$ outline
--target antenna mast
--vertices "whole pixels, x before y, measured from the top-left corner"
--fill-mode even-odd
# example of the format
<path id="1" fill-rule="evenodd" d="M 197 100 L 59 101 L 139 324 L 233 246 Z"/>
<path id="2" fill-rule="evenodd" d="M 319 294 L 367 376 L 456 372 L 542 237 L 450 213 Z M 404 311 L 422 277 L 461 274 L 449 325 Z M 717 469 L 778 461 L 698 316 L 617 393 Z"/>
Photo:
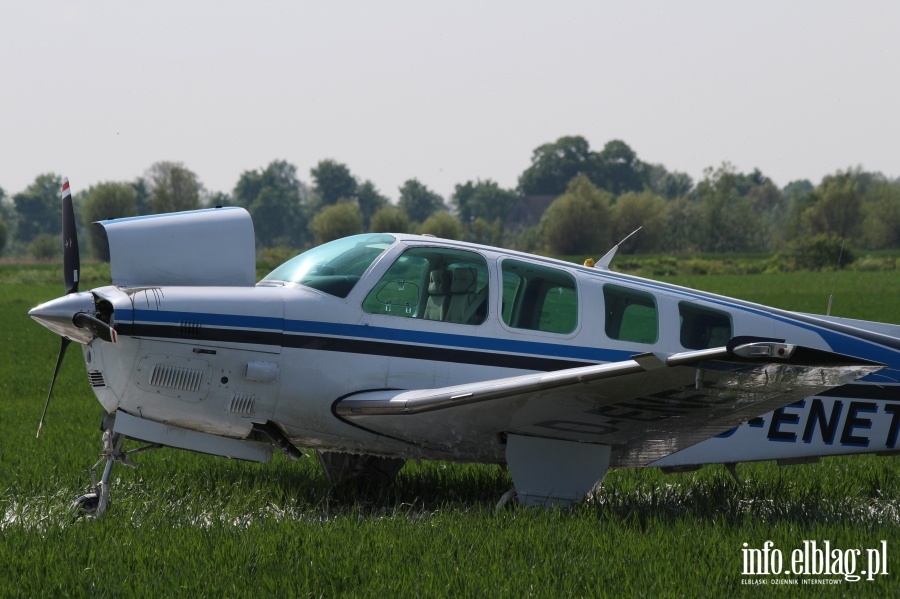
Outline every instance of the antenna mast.
<path id="1" fill-rule="evenodd" d="M 624 238 L 604 255 L 598 263 L 597 261 L 596 267 L 601 269 L 608 270 L 609 266 L 617 251 L 620 245 L 640 230 L 642 229 L 642 225 Z"/>
<path id="2" fill-rule="evenodd" d="M 830 316 L 831 309 L 834 292 L 836 281 L 837 274 L 840 268 L 844 243 L 843 238 L 842 241 L 837 265 L 833 279 L 831 294 L 829 296 L 826 313 L 826 316 Z"/>

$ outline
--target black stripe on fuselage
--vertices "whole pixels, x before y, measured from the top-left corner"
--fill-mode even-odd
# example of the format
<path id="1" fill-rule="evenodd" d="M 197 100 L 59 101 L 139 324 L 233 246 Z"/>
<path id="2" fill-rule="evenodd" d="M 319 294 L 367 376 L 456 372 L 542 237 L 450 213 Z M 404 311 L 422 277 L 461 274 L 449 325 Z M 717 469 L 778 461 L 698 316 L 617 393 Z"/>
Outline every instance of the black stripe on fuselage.
<path id="1" fill-rule="evenodd" d="M 142 324 L 117 324 L 116 329 L 119 334 L 137 337 L 149 337 L 188 341 L 194 340 L 199 341 L 252 344 L 276 346 L 280 346 L 282 333 L 274 331 L 265 331 L 246 329 L 237 329 L 202 327 L 189 327 L 174 325 Z"/>
<path id="2" fill-rule="evenodd" d="M 206 327 L 191 329 L 174 325 L 122 324 L 117 326 L 117 332 L 121 335 L 190 341 L 201 341 L 268 345 L 290 348 L 435 361 L 537 371 L 552 371 L 591 365 L 596 362 L 566 360 L 547 357 L 506 354 L 488 351 L 482 351 L 359 339 L 303 334 L 284 334 L 280 332 Z"/>

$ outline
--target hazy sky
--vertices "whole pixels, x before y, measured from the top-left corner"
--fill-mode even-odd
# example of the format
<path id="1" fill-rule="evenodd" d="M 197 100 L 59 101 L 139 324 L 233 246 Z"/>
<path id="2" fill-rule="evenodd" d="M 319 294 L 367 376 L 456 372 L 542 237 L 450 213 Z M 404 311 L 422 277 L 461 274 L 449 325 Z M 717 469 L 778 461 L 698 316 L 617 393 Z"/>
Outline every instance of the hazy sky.
<path id="1" fill-rule="evenodd" d="M 297 166 L 300 179 L 310 183 L 309 169 L 323 158 L 335 158 L 395 200 L 402 182 L 413 177 L 448 198 L 456 183 L 482 178 L 513 188 L 536 147 L 564 135 L 583 135 L 597 151 L 610 139 L 623 139 L 642 159 L 701 178 L 704 168 L 729 161 L 743 172 L 758 168 L 780 186 L 804 177 L 817 184 L 823 175 L 855 166 L 900 177 L 900 1 L 740 2 L 465 2 L 200 2 L 3 1 L 0 7 L 0 186 L 10 195 L 23 190 L 42 172 L 68 175 L 76 192 L 103 180 L 134 180 L 158 160 L 183 161 L 209 190 L 231 192 L 241 173 L 283 158 Z"/>

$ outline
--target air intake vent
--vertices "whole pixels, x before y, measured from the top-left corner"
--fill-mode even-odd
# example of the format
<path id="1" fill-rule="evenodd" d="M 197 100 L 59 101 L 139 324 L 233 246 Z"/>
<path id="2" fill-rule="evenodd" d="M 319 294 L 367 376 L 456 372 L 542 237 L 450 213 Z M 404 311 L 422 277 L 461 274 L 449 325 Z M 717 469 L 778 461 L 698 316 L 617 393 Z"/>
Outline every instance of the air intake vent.
<path id="1" fill-rule="evenodd" d="M 161 364 L 156 364 L 153 369 L 149 381 L 152 386 L 189 392 L 197 392 L 200 388 L 202 377 L 202 371 L 197 369 Z"/>
<path id="2" fill-rule="evenodd" d="M 96 371 L 89 371 L 88 375 L 90 383 L 93 388 L 104 387 L 106 386 L 104 378 L 102 372 Z"/>
<path id="3" fill-rule="evenodd" d="M 230 413 L 248 417 L 252 415 L 255 409 L 255 405 L 257 398 L 254 394 L 244 393 L 235 393 L 232 397 L 229 408 Z"/>

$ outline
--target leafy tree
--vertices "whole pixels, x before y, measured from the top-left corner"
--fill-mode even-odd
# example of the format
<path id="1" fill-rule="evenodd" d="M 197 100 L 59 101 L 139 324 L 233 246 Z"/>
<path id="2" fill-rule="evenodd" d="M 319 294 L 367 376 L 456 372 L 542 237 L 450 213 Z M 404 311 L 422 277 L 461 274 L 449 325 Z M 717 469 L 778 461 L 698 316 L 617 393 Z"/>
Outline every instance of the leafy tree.
<path id="1" fill-rule="evenodd" d="M 853 238 L 858 234 L 863 215 L 862 206 L 863 197 L 859 190 L 859 184 L 854 178 L 845 173 L 840 173 L 834 176 L 826 177 L 813 193 L 814 203 L 802 216 L 806 231 L 812 234 L 831 234 L 844 239 Z"/>
<path id="2" fill-rule="evenodd" d="M 659 251 L 665 242 L 667 225 L 666 216 L 667 201 L 662 197 L 649 191 L 639 192 L 630 192 L 622 195 L 617 199 L 612 212 L 612 240 L 615 244 L 640 227 L 640 232 L 628 240 L 627 244 L 622 246 L 622 251 L 638 253 Z"/>
<path id="3" fill-rule="evenodd" d="M 556 254 L 569 255 L 606 251 L 610 246 L 610 209 L 611 197 L 609 193 L 596 187 L 585 175 L 579 175 L 570 182 L 565 193 L 554 201 L 545 213 L 541 222 L 544 238 L 548 251 Z"/>
<path id="4" fill-rule="evenodd" d="M 502 189 L 497 183 L 491 180 L 479 181 L 473 185 L 469 182 L 465 185 L 471 185 L 472 192 L 466 199 L 465 204 L 470 220 L 463 220 L 462 216 L 463 212 L 460 209 L 460 218 L 465 226 L 475 219 L 482 219 L 488 222 L 492 222 L 498 220 L 502 221 L 509 213 L 517 201 L 518 195 L 512 190 Z"/>
<path id="5" fill-rule="evenodd" d="M 146 179 L 139 177 L 131 184 L 135 192 L 135 201 L 137 213 L 139 215 L 144 215 L 149 214 L 150 193 Z"/>
<path id="6" fill-rule="evenodd" d="M 306 228 L 306 213 L 303 201 L 306 191 L 302 183 L 298 180 L 295 166 L 283 160 L 272 161 L 264 170 L 245 171 L 239 179 L 231 196 L 235 203 L 246 208 L 253 218 L 258 247 L 272 247 L 278 245 L 289 245 L 300 246 L 307 242 Z"/>
<path id="7" fill-rule="evenodd" d="M 28 245 L 28 249 L 29 255 L 38 260 L 50 260 L 61 257 L 62 239 L 61 234 L 40 233 L 31 240 Z"/>
<path id="8" fill-rule="evenodd" d="M 362 233 L 362 215 L 358 205 L 352 202 L 341 202 L 330 206 L 327 206 L 318 212 L 311 222 L 316 244 L 322 244 L 346 236 Z"/>
<path id="9" fill-rule="evenodd" d="M 5 202 L 6 194 L 2 187 L 0 187 L 0 252 L 1 254 L 6 245 L 7 240 L 8 230 L 6 222 L 8 218 L 7 211 L 7 207 Z"/>
<path id="10" fill-rule="evenodd" d="M 441 210 L 434 213 L 423 222 L 419 229 L 419 233 L 433 235 L 438 238 L 459 240 L 462 236 L 462 227 L 458 219 L 445 210 Z"/>
<path id="11" fill-rule="evenodd" d="M 149 211 L 156 214 L 199 209 L 201 204 L 200 200 L 202 187 L 196 175 L 181 163 L 163 161 L 155 163 L 148 169 L 146 179 L 150 194 L 148 199 Z"/>
<path id="12" fill-rule="evenodd" d="M 474 242 L 489 245 L 500 246 L 504 245 L 504 237 L 503 222 L 499 219 L 495 219 L 492 223 L 482 218 L 477 218 L 470 224 L 469 239 Z"/>
<path id="13" fill-rule="evenodd" d="M 617 196 L 623 193 L 631 191 L 640 191 L 644 188 L 647 181 L 647 168 L 637 157 L 636 153 L 624 142 L 620 140 L 611 140 L 604 146 L 603 150 L 597 153 L 596 160 L 598 164 L 599 173 L 596 177 L 592 177 L 592 181 L 599 187 L 607 190 Z"/>
<path id="14" fill-rule="evenodd" d="M 653 192 L 670 200 L 680 197 L 688 196 L 693 188 L 693 180 L 688 174 L 679 172 L 669 172 L 662 164 L 656 164 L 652 165 L 645 165 L 646 183 L 648 188 Z"/>
<path id="15" fill-rule="evenodd" d="M 105 236 L 99 227 L 92 226 L 93 222 L 114 218 L 133 216 L 137 214 L 137 208 L 136 201 L 137 193 L 133 185 L 128 183 L 104 182 L 91 187 L 87 192 L 83 200 L 81 214 L 83 224 L 89 235 L 90 246 L 95 257 L 105 261 L 109 261 L 109 248 Z"/>
<path id="16" fill-rule="evenodd" d="M 463 184 L 456 184 L 454 188 L 454 192 L 450 199 L 450 203 L 456 210 L 456 212 L 463 226 L 469 226 L 473 218 L 469 204 L 471 199 L 475 192 L 475 184 L 470 180 Z"/>
<path id="17" fill-rule="evenodd" d="M 363 218 L 363 225 L 365 229 L 369 227 L 373 216 L 377 211 L 389 203 L 388 199 L 380 193 L 372 182 L 368 180 L 358 187 L 357 192 L 356 199 L 361 211 Z"/>
<path id="18" fill-rule="evenodd" d="M 61 233 L 61 209 L 60 198 L 62 182 L 62 177 L 55 174 L 42 174 L 24 191 L 13 196 L 13 200 L 17 217 L 17 225 L 16 236 L 18 241 L 27 244 L 40 234 L 56 235 Z"/>
<path id="19" fill-rule="evenodd" d="M 665 217 L 667 226 L 665 240 L 663 244 L 663 249 L 676 252 L 698 251 L 702 248 L 705 241 L 703 227 L 701 221 L 701 207 L 700 203 L 685 196 L 681 196 L 667 203 Z"/>
<path id="20" fill-rule="evenodd" d="M 900 248 L 900 181 L 891 183 L 884 181 L 870 189 L 865 207 L 864 230 L 866 246 L 873 249 L 895 249 Z"/>
<path id="21" fill-rule="evenodd" d="M 374 233 L 405 233 L 411 231 L 411 225 L 410 220 L 405 211 L 401 208 L 390 205 L 384 205 L 375 212 L 371 219 L 369 230 Z"/>
<path id="22" fill-rule="evenodd" d="M 791 182 L 782 189 L 782 194 L 790 201 L 796 198 L 800 198 L 808 194 L 814 190 L 814 185 L 808 180 L 805 179 L 801 180 L 795 180 Z"/>
<path id="23" fill-rule="evenodd" d="M 347 200 L 356 198 L 358 186 L 357 182 L 346 165 L 330 159 L 321 161 L 309 171 L 313 182 L 313 190 L 319 199 L 319 207 L 332 205 L 343 199 Z"/>
<path id="24" fill-rule="evenodd" d="M 430 190 L 424 185 L 416 179 L 411 179 L 406 181 L 400 189 L 399 207 L 404 209 L 409 217 L 412 221 L 421 223 L 425 221 L 430 215 L 444 207 L 443 200 L 440 195 Z"/>
<path id="25" fill-rule="evenodd" d="M 558 195 L 565 191 L 569 182 L 577 175 L 584 174 L 592 181 L 598 179 L 600 174 L 599 162 L 595 153 L 591 151 L 587 140 L 580 136 L 563 136 L 555 142 L 541 145 L 532 152 L 531 165 L 519 176 L 518 189 L 522 195 Z"/>
<path id="26" fill-rule="evenodd" d="M 591 151 L 588 142 L 581 136 L 560 137 L 556 142 L 543 145 L 534 150 L 530 165 L 520 176 L 518 189 L 524 195 L 556 195 L 562 193 L 570 180 L 579 174 L 583 174 L 598 187 L 617 195 L 630 191 L 640 191 L 649 183 L 649 167 L 639 160 L 635 152 L 622 140 L 610 140 L 599 153 Z"/>
<path id="27" fill-rule="evenodd" d="M 305 238 L 304 229 L 301 225 L 297 205 L 292 196 L 280 193 L 278 189 L 271 187 L 264 187 L 249 208 L 253 221 L 258 247 L 265 247 L 299 245 L 300 241 Z"/>
<path id="28" fill-rule="evenodd" d="M 725 163 L 716 170 L 710 169 L 705 170 L 705 178 L 697 186 L 694 194 L 699 203 L 699 214 L 701 227 L 699 233 L 699 250 L 711 252 L 759 251 L 766 247 L 765 232 L 759 219 L 754 217 L 753 208 L 746 196 L 753 187 L 770 181 L 757 170 L 749 175 L 739 173 L 730 163 Z"/>

